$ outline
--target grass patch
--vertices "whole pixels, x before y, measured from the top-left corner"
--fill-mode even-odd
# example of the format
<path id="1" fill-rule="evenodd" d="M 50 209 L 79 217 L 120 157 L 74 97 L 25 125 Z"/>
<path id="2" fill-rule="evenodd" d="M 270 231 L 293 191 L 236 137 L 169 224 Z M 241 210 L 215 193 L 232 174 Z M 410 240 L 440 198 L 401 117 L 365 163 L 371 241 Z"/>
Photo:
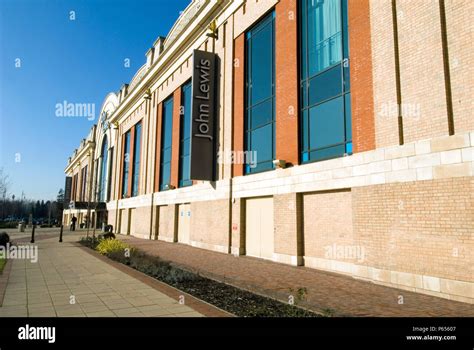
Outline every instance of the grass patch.
<path id="1" fill-rule="evenodd" d="M 2 273 L 4 268 L 6 264 L 6 259 L 4 258 L 0 258 L 0 274 Z"/>

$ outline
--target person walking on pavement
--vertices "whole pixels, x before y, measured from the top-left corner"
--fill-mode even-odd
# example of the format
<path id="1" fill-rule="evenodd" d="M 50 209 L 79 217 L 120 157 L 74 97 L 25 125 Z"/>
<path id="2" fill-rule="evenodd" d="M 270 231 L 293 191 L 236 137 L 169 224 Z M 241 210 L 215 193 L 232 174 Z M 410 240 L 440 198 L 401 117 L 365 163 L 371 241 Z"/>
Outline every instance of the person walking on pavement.
<path id="1" fill-rule="evenodd" d="M 77 218 L 74 215 L 71 220 L 71 230 L 74 231 L 75 231 Z"/>

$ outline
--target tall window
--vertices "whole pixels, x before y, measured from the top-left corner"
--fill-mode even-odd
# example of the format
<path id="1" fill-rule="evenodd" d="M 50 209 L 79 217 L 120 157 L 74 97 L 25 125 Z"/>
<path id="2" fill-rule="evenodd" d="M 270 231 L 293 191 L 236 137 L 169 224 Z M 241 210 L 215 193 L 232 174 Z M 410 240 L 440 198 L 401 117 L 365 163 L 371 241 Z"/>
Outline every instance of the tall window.
<path id="1" fill-rule="evenodd" d="M 302 107 L 301 120 L 301 162 L 314 161 L 336 157 L 352 153 L 352 137 L 349 68 L 349 55 L 347 17 L 347 0 L 301 0 L 300 4 L 301 24 L 300 32 L 301 48 L 301 103 Z"/>
<path id="2" fill-rule="evenodd" d="M 104 202 L 106 200 L 105 195 L 106 197 L 106 186 L 108 175 L 107 177 L 108 147 L 107 137 L 105 136 L 102 144 L 101 155 L 100 173 L 99 188 L 99 200 L 100 202 Z"/>
<path id="3" fill-rule="evenodd" d="M 172 128 L 173 106 L 173 97 L 169 97 L 163 104 L 162 117 L 162 127 L 161 144 L 160 167 L 160 190 L 165 190 L 167 189 L 166 185 L 170 184 L 171 162 L 172 138 Z"/>
<path id="4" fill-rule="evenodd" d="M 272 169 L 275 151 L 275 43 L 274 12 L 272 12 L 246 33 L 246 107 L 245 130 L 246 160 L 245 173 L 254 173 Z"/>
<path id="5" fill-rule="evenodd" d="M 81 187 L 82 185 L 81 192 L 81 196 L 80 200 L 83 201 L 85 201 L 86 197 L 87 179 L 87 165 L 82 169 L 81 180 Z"/>
<path id="6" fill-rule="evenodd" d="M 130 131 L 129 131 L 125 134 L 124 139 L 123 164 L 122 188 L 122 198 L 126 198 L 128 193 L 128 180 L 129 176 L 130 160 Z"/>
<path id="7" fill-rule="evenodd" d="M 132 186 L 132 196 L 137 196 L 138 194 L 139 177 L 140 171 L 141 148 L 141 128 L 142 124 L 140 122 L 135 125 L 134 142 L 133 163 Z"/>
<path id="8" fill-rule="evenodd" d="M 73 190 L 72 199 L 75 201 L 79 200 L 78 199 L 78 173 L 76 173 L 73 177 Z"/>
<path id="9" fill-rule="evenodd" d="M 107 184 L 106 201 L 110 201 L 109 200 L 111 197 L 111 185 L 112 173 L 114 165 L 113 166 L 114 158 L 114 147 L 111 147 L 110 150 L 110 158 L 107 176 L 108 174 Z"/>
<path id="10" fill-rule="evenodd" d="M 179 187 L 183 187 L 192 185 L 192 181 L 190 178 L 190 148 L 191 126 L 191 83 L 189 82 L 182 87 L 183 115 L 181 116 L 180 131 L 180 147 L 179 170 Z"/>

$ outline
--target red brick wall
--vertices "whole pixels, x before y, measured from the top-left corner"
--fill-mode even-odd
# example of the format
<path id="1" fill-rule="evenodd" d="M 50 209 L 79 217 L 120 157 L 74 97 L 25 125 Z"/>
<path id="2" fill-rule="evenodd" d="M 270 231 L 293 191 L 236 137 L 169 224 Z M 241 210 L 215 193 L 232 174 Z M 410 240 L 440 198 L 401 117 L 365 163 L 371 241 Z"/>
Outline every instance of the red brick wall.
<path id="1" fill-rule="evenodd" d="M 352 128 L 354 152 L 361 152 L 375 149 L 375 133 L 374 110 L 372 75 L 372 59 L 369 0 L 348 0 L 348 14 L 350 57 L 351 103 L 352 101 Z"/>
<path id="2" fill-rule="evenodd" d="M 276 16 L 275 28 L 276 46 L 275 58 L 276 68 L 276 159 L 285 159 L 287 163 L 298 164 L 298 84 L 298 49 L 297 2 L 294 0 L 282 0 L 275 6 Z"/>
<path id="3" fill-rule="evenodd" d="M 179 179 L 179 159 L 180 137 L 180 123 L 181 115 L 180 117 L 181 101 L 181 86 L 174 91 L 173 102 L 173 114 L 172 143 L 172 147 L 171 170 L 170 181 L 171 185 L 177 188 Z"/>
<path id="4" fill-rule="evenodd" d="M 242 152 L 244 149 L 244 111 L 245 107 L 244 102 L 245 92 L 244 94 L 245 84 L 245 33 L 243 33 L 234 40 L 234 68 L 233 72 L 234 76 L 233 103 L 233 131 L 234 129 L 232 147 L 234 152 Z M 243 164 L 232 164 L 232 176 L 239 176 L 243 175 Z"/>

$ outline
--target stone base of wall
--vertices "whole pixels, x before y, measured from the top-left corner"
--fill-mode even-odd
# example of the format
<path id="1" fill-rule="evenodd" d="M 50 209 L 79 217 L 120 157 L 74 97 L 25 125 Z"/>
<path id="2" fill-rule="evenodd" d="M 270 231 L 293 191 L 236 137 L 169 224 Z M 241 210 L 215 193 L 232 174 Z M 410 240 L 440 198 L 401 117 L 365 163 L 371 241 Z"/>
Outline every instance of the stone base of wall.
<path id="1" fill-rule="evenodd" d="M 436 277 L 403 272 L 380 269 L 368 266 L 357 265 L 357 264 L 328 259 L 309 257 L 304 257 L 304 265 L 311 268 L 344 274 L 352 277 L 379 284 L 404 290 L 426 294 L 467 303 L 474 304 L 474 283 L 453 280 Z"/>
<path id="2" fill-rule="evenodd" d="M 205 243 L 201 242 L 194 241 L 190 241 L 189 245 L 191 245 L 191 246 L 203 249 L 214 251 L 222 253 L 229 253 L 229 247 L 227 246 L 218 245 Z"/>
<path id="3" fill-rule="evenodd" d="M 150 239 L 149 234 L 145 233 L 131 233 L 131 237 L 132 236 L 143 239 Z"/>
<path id="4" fill-rule="evenodd" d="M 303 265 L 304 261 L 303 257 L 301 256 L 290 255 L 284 254 L 274 253 L 273 256 L 273 261 L 280 263 L 296 266 L 300 266 Z"/>
<path id="5" fill-rule="evenodd" d="M 167 242 L 171 243 L 175 243 L 176 242 L 173 237 L 164 236 L 158 235 L 158 240 Z"/>

